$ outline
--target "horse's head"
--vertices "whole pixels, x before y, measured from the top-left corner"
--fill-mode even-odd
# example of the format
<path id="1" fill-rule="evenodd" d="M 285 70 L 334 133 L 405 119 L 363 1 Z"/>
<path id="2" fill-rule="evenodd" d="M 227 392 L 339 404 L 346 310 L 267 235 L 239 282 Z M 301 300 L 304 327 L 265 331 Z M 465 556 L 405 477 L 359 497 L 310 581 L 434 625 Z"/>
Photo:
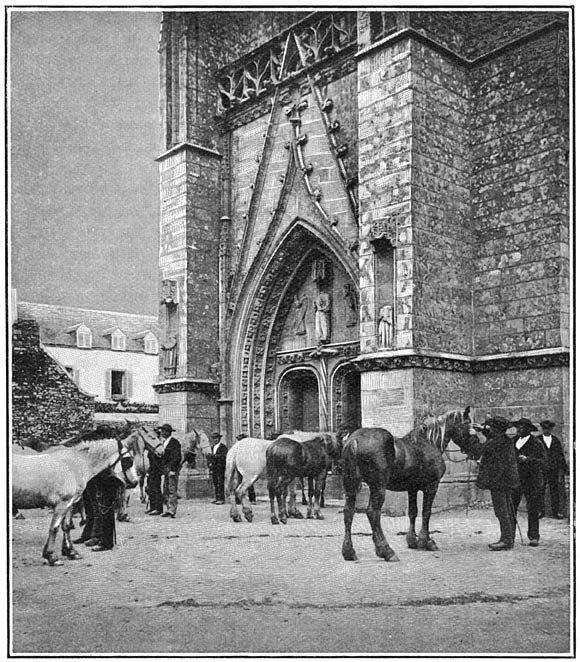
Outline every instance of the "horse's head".
<path id="1" fill-rule="evenodd" d="M 434 438 L 432 440 L 438 447 L 441 452 L 445 451 L 449 443 L 453 441 L 462 451 L 467 452 L 471 446 L 473 435 L 475 435 L 471 413 L 469 405 L 465 410 L 454 410 L 436 418 L 432 434 Z"/>
<path id="2" fill-rule="evenodd" d="M 330 457 L 334 460 L 340 459 L 342 451 L 342 438 L 339 434 L 331 432 L 324 432 L 319 434 L 323 439 L 324 446 L 326 451 Z"/>

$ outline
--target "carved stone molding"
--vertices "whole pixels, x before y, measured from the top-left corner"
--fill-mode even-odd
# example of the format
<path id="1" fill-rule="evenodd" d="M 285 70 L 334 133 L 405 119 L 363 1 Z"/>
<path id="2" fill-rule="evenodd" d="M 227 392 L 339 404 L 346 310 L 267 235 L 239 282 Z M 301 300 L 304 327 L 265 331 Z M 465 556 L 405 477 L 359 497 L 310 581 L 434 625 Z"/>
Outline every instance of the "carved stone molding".
<path id="1" fill-rule="evenodd" d="M 555 354 L 503 357 L 484 359 L 454 359 L 434 356 L 414 355 L 383 357 L 378 357 L 355 360 L 355 364 L 361 372 L 415 368 L 439 370 L 477 374 L 502 371 L 562 367 L 569 365 L 569 352 L 564 352 Z"/>
<path id="2" fill-rule="evenodd" d="M 219 385 L 212 380 L 198 380 L 189 379 L 185 380 L 177 380 L 169 382 L 163 382 L 152 385 L 156 392 L 160 394 L 182 392 L 199 392 L 214 395 L 219 395 Z"/>

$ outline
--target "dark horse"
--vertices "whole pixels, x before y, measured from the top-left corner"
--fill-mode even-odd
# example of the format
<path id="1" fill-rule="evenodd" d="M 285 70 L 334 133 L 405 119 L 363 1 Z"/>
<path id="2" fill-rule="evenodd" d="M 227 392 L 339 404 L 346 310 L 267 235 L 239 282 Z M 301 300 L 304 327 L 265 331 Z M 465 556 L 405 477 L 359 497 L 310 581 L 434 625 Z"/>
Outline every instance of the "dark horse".
<path id="1" fill-rule="evenodd" d="M 271 524 L 287 523 L 288 512 L 286 506 L 286 500 L 289 485 L 295 478 L 308 478 L 308 501 L 307 518 L 325 519 L 320 511 L 320 494 L 326 479 L 327 472 L 333 461 L 338 459 L 340 455 L 340 445 L 335 435 L 331 433 L 319 433 L 311 439 L 300 441 L 284 435 L 277 438 L 266 450 L 266 465 L 271 512 Z M 276 514 L 274 500 L 277 499 L 279 520 Z"/>
<path id="2" fill-rule="evenodd" d="M 442 454 L 452 439 L 461 449 L 468 445 L 470 435 L 474 433 L 468 407 L 464 412 L 455 411 L 430 419 L 400 439 L 394 438 L 390 432 L 381 428 L 361 428 L 352 433 L 345 442 L 342 455 L 345 496 L 344 521 L 346 531 L 341 552 L 345 560 L 357 560 L 356 554 L 352 543 L 351 530 L 355 509 L 356 495 L 363 481 L 369 486 L 370 494 L 367 516 L 371 526 L 376 555 L 388 561 L 399 561 L 398 557 L 389 545 L 381 528 L 381 509 L 385 499 L 385 490 L 408 492 L 409 516 L 410 527 L 406 537 L 408 547 L 434 551 L 438 549 L 434 541 L 429 535 L 429 523 L 432 506 L 440 481 L 446 470 Z M 418 537 L 415 532 L 415 523 L 418 511 L 416 494 L 423 491 L 422 524 Z"/>

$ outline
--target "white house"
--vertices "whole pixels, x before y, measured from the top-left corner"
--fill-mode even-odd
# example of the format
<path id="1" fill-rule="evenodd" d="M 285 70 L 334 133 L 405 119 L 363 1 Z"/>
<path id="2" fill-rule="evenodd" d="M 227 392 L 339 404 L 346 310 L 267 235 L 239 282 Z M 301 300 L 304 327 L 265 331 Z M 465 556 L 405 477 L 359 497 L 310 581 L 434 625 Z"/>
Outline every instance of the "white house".
<path id="1" fill-rule="evenodd" d="M 96 396 L 96 403 L 109 403 L 113 405 L 128 406 L 132 403 L 155 405 L 158 399 L 152 385 L 158 380 L 159 329 L 157 317 L 108 311 L 103 311 L 25 302 L 17 302 L 17 319 L 34 319 L 39 323 L 41 344 L 48 353 L 60 363 L 82 390 Z M 101 406 L 101 411 L 107 411 L 106 406 Z"/>

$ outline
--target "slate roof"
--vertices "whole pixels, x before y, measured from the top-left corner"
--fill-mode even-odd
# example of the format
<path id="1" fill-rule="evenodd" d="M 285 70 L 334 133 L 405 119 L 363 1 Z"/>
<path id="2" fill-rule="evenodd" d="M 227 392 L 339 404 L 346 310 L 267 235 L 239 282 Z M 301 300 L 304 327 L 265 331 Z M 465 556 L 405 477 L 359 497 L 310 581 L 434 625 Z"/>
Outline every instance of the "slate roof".
<path id="1" fill-rule="evenodd" d="M 41 342 L 46 345 L 65 346 L 76 347 L 76 333 L 67 331 L 82 324 L 86 325 L 92 332 L 92 348 L 111 349 L 111 330 L 118 328 L 126 335 L 126 351 L 139 352 L 144 352 L 143 336 L 149 330 L 160 340 L 160 330 L 157 317 L 144 315 L 59 306 L 21 301 L 17 303 L 18 319 L 35 319 L 39 324 Z"/>

